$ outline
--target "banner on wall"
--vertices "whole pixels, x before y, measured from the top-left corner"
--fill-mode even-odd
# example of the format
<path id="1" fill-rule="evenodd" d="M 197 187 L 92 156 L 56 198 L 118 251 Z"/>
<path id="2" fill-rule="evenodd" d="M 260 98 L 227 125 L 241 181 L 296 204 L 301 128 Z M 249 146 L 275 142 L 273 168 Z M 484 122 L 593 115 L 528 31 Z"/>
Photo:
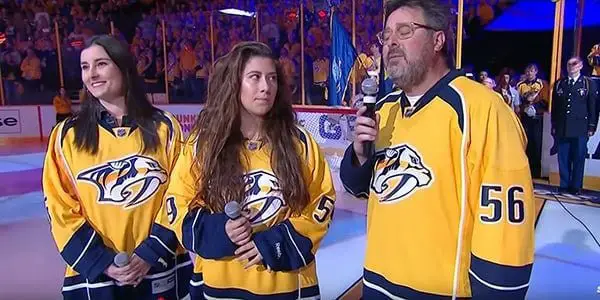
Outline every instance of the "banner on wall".
<path id="1" fill-rule="evenodd" d="M 0 111 L 0 134 L 20 134 L 22 130 L 21 129 L 21 122 L 20 111 L 17 109 L 4 109 Z"/>
<path id="2" fill-rule="evenodd" d="M 40 138 L 41 135 L 40 130 L 40 114 L 38 106 L 9 106 L 7 107 L 0 107 L 0 139 L 5 138 Z"/>

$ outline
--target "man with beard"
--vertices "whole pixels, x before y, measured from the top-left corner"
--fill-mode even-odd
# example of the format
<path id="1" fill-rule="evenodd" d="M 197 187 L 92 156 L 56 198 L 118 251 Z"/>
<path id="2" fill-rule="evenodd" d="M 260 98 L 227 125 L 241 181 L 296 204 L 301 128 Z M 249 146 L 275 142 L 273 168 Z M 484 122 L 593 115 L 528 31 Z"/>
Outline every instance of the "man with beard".
<path id="1" fill-rule="evenodd" d="M 385 28 L 378 36 L 383 48 L 384 63 L 391 78 L 399 89 L 378 100 L 376 120 L 363 116 L 367 109 L 361 108 L 357 114 L 354 142 L 347 149 L 341 165 L 340 177 L 347 190 L 357 196 L 368 197 L 368 229 L 362 293 L 363 299 L 413 299 L 447 297 L 505 299 L 523 299 L 527 291 L 533 261 L 534 227 L 535 218 L 532 182 L 525 150 L 526 139 L 517 117 L 495 92 L 469 79 L 460 71 L 452 70 L 451 14 L 446 1 L 418 0 L 389 0 L 386 5 Z M 364 144 L 374 142 L 374 154 L 366 153 Z"/>

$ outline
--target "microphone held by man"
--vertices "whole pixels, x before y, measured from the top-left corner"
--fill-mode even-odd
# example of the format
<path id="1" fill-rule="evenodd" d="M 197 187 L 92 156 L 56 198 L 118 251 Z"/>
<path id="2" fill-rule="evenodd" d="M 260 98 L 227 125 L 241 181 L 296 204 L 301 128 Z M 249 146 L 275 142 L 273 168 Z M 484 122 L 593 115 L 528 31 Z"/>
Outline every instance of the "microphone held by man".
<path id="1" fill-rule="evenodd" d="M 364 164 L 368 159 L 374 155 L 375 151 L 375 143 L 379 129 L 379 115 L 375 114 L 376 98 L 378 91 L 377 81 L 373 78 L 367 78 L 362 82 L 361 87 L 363 95 L 363 106 L 358 110 L 354 133 L 354 140 L 353 147 L 360 165 Z"/>

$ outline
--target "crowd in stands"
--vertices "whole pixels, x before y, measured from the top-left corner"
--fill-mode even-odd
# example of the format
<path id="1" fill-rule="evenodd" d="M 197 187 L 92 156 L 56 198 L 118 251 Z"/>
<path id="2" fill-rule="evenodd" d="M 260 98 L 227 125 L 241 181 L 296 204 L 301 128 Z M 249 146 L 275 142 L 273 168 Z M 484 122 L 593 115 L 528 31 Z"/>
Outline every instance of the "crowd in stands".
<path id="1" fill-rule="evenodd" d="M 220 13 L 219 9 L 232 8 L 259 12 L 259 39 L 271 46 L 280 59 L 294 94 L 294 103 L 300 103 L 301 72 L 300 7 L 298 0 L 267 1 L 263 0 L 163 1 L 93 0 L 89 1 L 41 0 L 9 0 L 0 5 L 0 57 L 5 103 L 11 104 L 49 103 L 62 85 L 75 98 L 81 88 L 79 57 L 85 38 L 95 33 L 112 33 L 129 44 L 130 49 L 138 59 L 138 72 L 145 78 L 149 93 L 165 93 L 165 68 L 171 102 L 202 102 L 213 57 L 210 35 L 211 13 L 213 18 L 214 59 L 224 55 L 238 42 L 257 39 L 255 18 Z M 325 104 L 327 80 L 329 75 L 330 22 L 326 0 L 304 0 L 304 79 L 307 104 Z M 355 39 L 360 62 L 357 66 L 357 83 L 368 74 L 377 74 L 380 56 L 376 36 L 383 26 L 382 1 L 356 0 Z M 465 0 L 465 26 L 467 35 L 489 22 L 510 3 L 506 0 Z M 352 32 L 352 1 L 342 0 L 336 7 L 341 20 L 348 32 Z M 163 29 L 161 20 L 165 20 L 166 60 L 163 45 Z M 62 62 L 62 83 L 59 71 L 59 54 Z M 58 27 L 59 42 L 56 42 L 55 23 Z"/>

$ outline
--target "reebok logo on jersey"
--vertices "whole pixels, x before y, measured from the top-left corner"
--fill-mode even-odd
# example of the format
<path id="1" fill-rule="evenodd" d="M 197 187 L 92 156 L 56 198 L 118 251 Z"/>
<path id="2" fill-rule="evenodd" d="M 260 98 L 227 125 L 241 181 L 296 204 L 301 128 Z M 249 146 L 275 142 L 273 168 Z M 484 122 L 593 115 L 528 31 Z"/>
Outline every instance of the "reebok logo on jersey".
<path id="1" fill-rule="evenodd" d="M 167 172 L 162 168 L 158 162 L 151 158 L 138 155 L 133 155 L 82 171 L 77 177 L 77 179 L 94 184 L 98 190 L 98 203 L 103 204 L 121 205 L 127 208 L 131 208 L 141 204 L 154 195 L 161 185 L 167 182 Z"/>
<path id="2" fill-rule="evenodd" d="M 281 210 L 287 206 L 284 200 L 276 177 L 272 174 L 262 170 L 247 173 L 245 176 L 246 191 L 244 204 L 242 209 L 250 212 L 249 219 L 250 223 L 254 226 L 256 225 L 265 224 L 270 220 L 278 215 Z"/>
<path id="3" fill-rule="evenodd" d="M 421 155 L 409 145 L 399 145 L 377 153 L 375 171 L 371 185 L 371 189 L 377 196 L 380 202 L 390 203 L 399 201 L 404 199 L 417 190 L 430 185 L 433 180 L 433 175 L 430 169 L 423 163 Z"/>

